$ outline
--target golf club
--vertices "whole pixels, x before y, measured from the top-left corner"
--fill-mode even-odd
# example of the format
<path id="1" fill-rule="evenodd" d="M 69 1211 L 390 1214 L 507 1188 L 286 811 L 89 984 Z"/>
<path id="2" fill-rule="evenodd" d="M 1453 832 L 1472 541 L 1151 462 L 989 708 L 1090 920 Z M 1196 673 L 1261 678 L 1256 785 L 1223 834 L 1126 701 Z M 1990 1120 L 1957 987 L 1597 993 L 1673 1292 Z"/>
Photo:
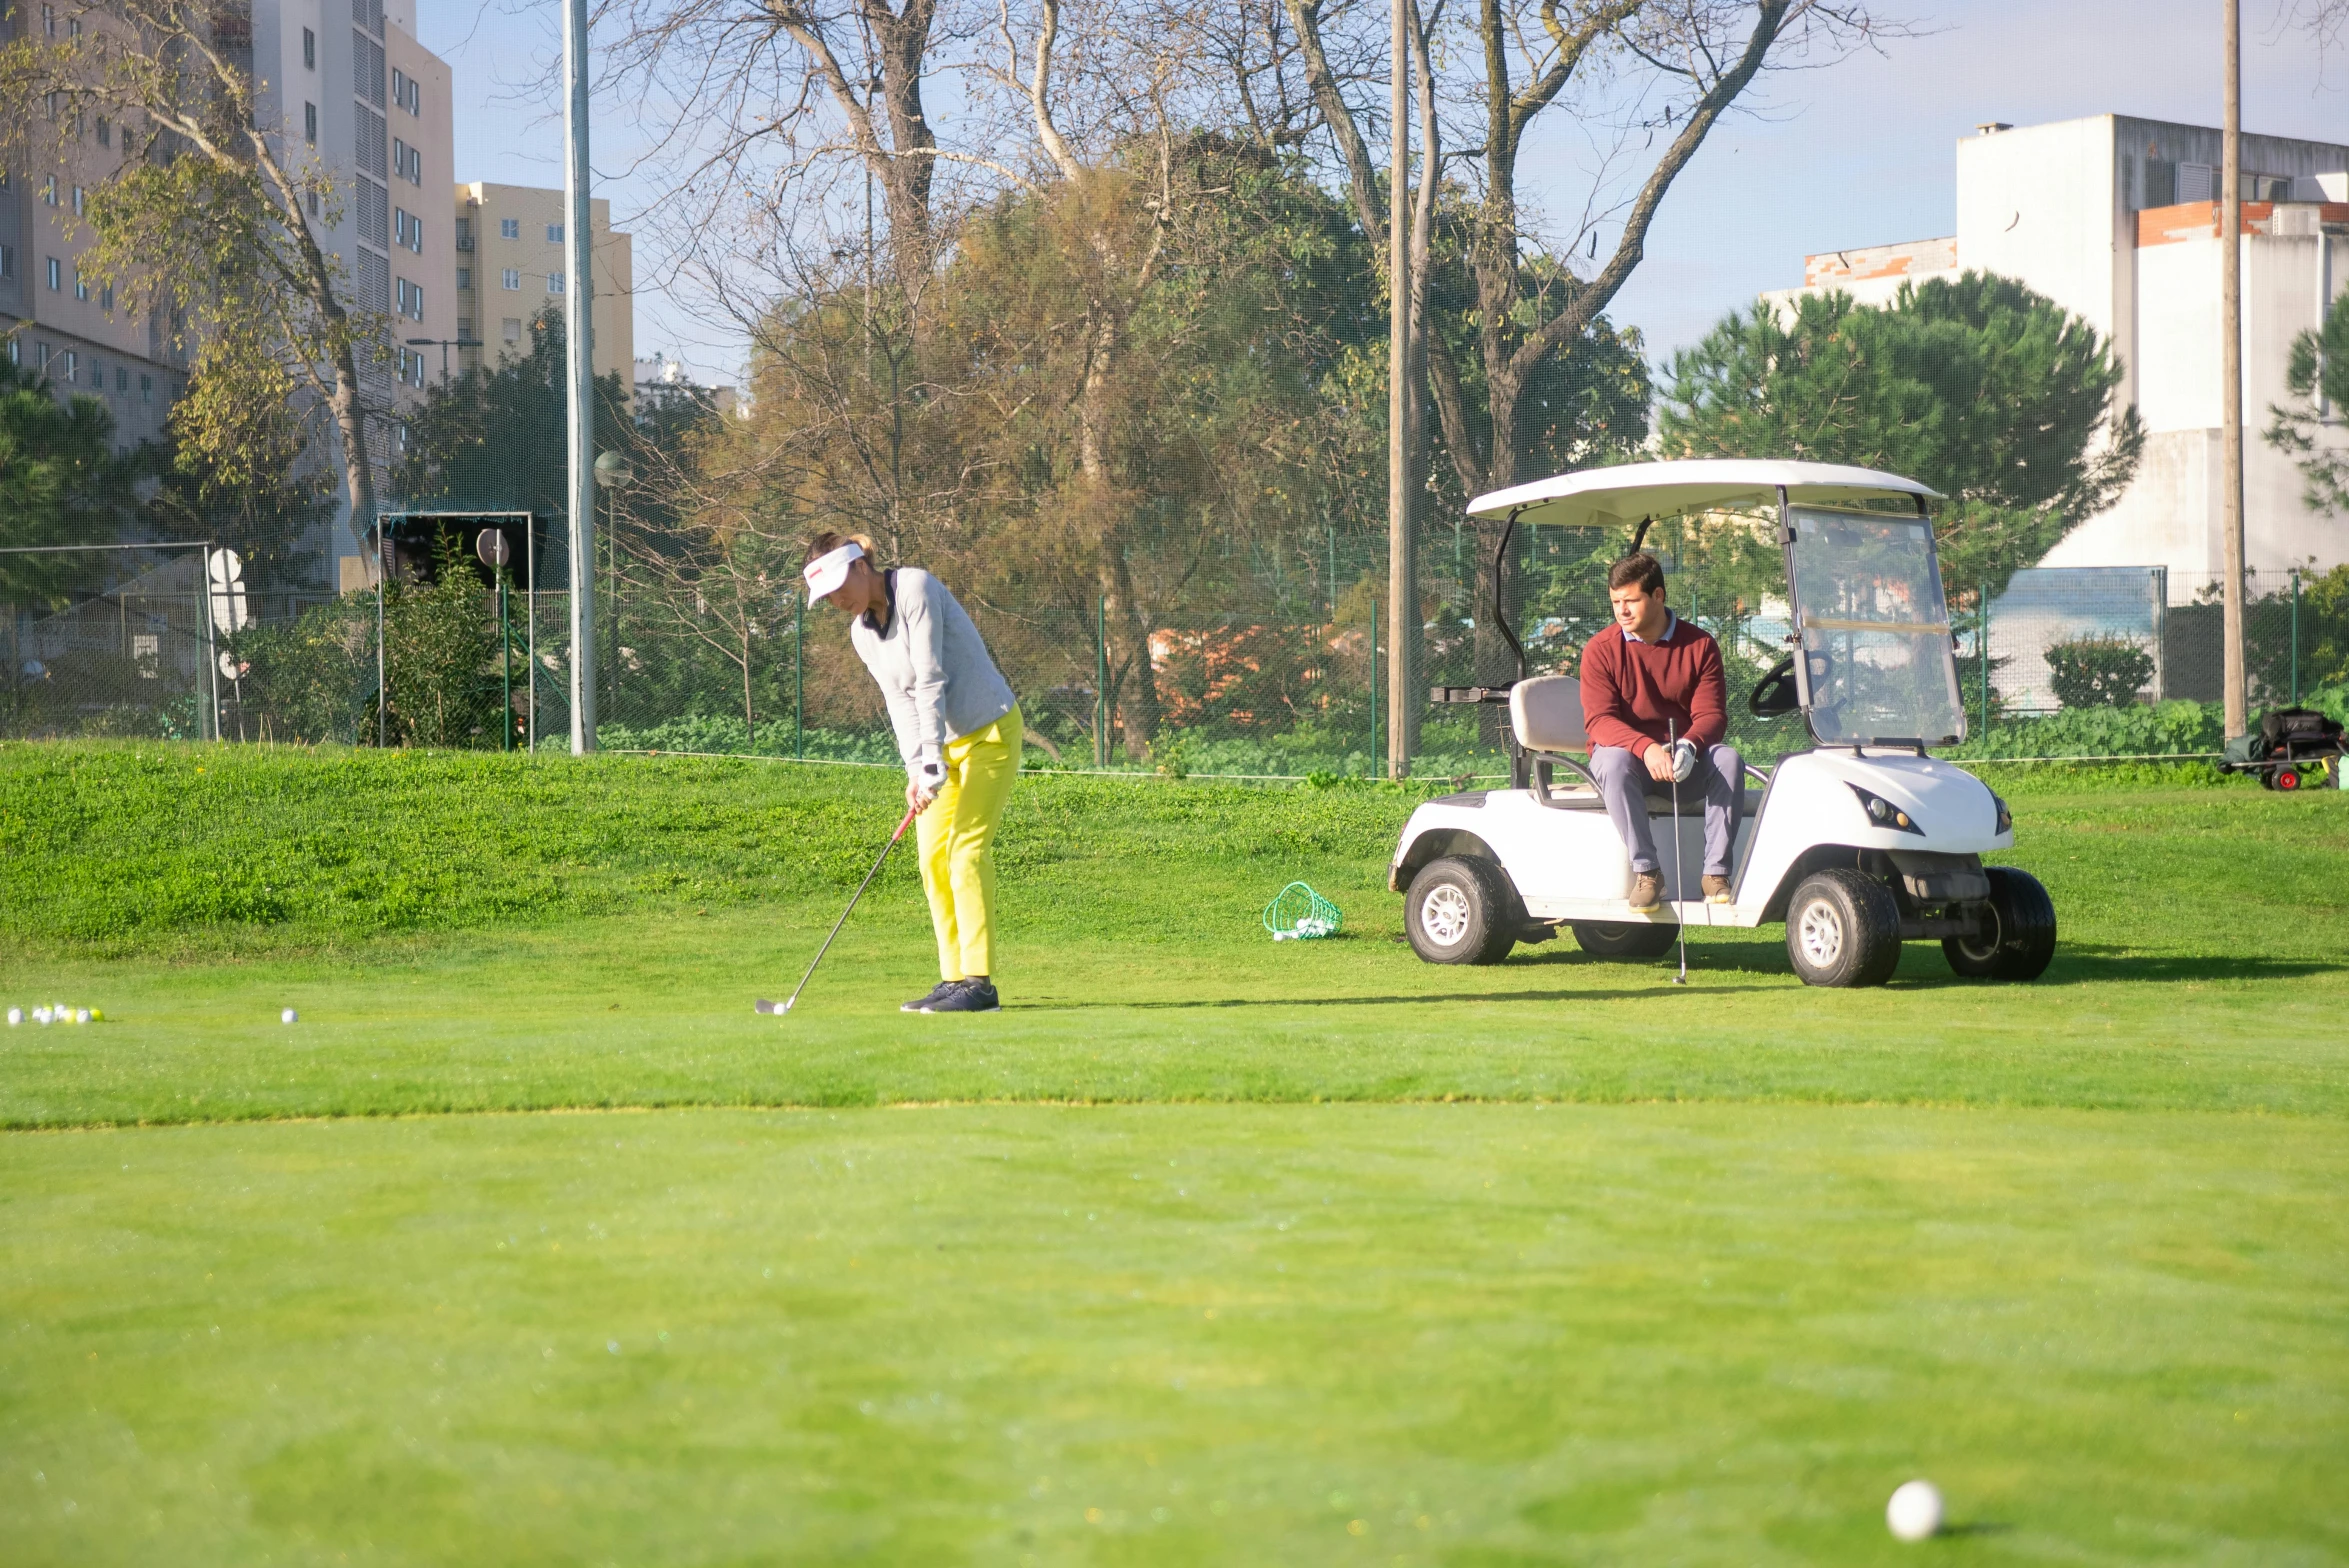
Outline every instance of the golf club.
<path id="1" fill-rule="evenodd" d="M 1673 723 L 1667 719 L 1667 749 L 1672 758 L 1671 803 L 1672 807 L 1673 871 L 1673 896 L 1676 901 L 1683 891 L 1682 876 L 1681 826 L 1678 793 L 1681 765 Z M 1679 970 L 1672 983 L 1685 986 L 1687 981 L 1685 922 L 1676 918 Z"/>
<path id="2" fill-rule="evenodd" d="M 758 1014 L 787 1015 L 794 1005 L 863 894 L 880 872 L 890 853 L 917 815 L 917 808 L 909 807 L 871 868 L 826 938 L 802 979 L 786 1001 L 779 1004 L 767 999 L 756 999 L 753 1010 Z"/>

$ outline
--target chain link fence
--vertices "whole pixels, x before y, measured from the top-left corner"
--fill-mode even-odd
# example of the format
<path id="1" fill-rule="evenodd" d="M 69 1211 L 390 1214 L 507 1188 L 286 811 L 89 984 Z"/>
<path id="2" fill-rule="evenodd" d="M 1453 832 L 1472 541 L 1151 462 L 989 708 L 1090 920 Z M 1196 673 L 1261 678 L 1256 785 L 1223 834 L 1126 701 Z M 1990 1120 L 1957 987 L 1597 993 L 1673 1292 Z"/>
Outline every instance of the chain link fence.
<path id="1" fill-rule="evenodd" d="M 562 750 L 570 745 L 569 565 L 562 521 L 525 510 L 419 508 L 387 512 L 369 539 L 390 570 L 342 597 L 248 590 L 223 554 L 200 543 L 15 552 L 3 577 L 8 679 L 0 691 L 0 734 L 14 739 L 101 735 L 259 742 Z M 1387 749 L 1384 540 L 1369 528 L 1324 524 L 1271 549 L 1187 560 L 1181 573 L 1158 570 L 1188 542 L 1146 538 L 1134 553 L 1174 589 L 1136 614 L 1109 595 L 1003 573 L 971 583 L 941 564 L 1021 696 L 1035 768 L 1261 778 L 1379 776 Z M 764 756 L 895 766 L 894 738 L 837 613 L 803 604 L 793 548 L 693 565 L 643 558 L 624 527 L 603 533 L 595 658 L 604 749 Z M 1978 758 L 2196 758 L 2221 747 L 2222 615 L 2215 580 L 2181 583 L 2157 568 L 2043 568 L 2020 571 L 1988 598 L 1950 584 L 1969 739 L 1950 754 Z M 1574 671 L 1583 642 L 1609 623 L 1604 570 L 1629 540 L 1556 529 L 1520 530 L 1500 570 L 1507 631 L 1491 613 L 1495 537 L 1466 521 L 1427 530 L 1419 563 L 1422 618 L 1411 689 L 1496 682 L 1516 674 L 1515 636 L 1533 672 Z M 1808 744 L 1799 718 L 1751 719 L 1742 696 L 1783 653 L 1788 629 L 1774 555 L 1735 530 L 1665 527 L 1647 544 L 1665 563 L 1674 605 L 1721 640 L 1732 686 L 1732 738 L 1761 761 Z M 2349 718 L 2349 572 L 2246 574 L 2246 645 L 2253 710 L 2303 704 Z M 1499 709 L 1422 706 L 1412 741 L 1414 774 L 1486 778 L 1506 771 Z"/>

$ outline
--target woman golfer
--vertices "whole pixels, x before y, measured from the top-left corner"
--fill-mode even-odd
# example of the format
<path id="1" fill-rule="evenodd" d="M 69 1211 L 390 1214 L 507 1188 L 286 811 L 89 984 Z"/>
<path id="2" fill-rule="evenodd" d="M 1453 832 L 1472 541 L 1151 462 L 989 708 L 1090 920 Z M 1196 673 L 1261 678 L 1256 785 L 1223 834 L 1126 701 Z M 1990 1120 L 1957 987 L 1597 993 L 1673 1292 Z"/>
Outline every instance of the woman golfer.
<path id="1" fill-rule="evenodd" d="M 938 945 L 941 981 L 927 996 L 903 1004 L 902 1011 L 926 1013 L 998 1011 L 992 950 L 994 890 L 992 840 L 1019 768 L 1023 722 L 1014 697 L 967 613 L 938 579 L 914 567 L 875 570 L 869 539 L 824 532 L 810 543 L 803 572 L 811 602 L 828 600 L 851 617 L 851 643 L 881 689 L 908 774 L 906 804 L 916 813 L 919 860 Z"/>

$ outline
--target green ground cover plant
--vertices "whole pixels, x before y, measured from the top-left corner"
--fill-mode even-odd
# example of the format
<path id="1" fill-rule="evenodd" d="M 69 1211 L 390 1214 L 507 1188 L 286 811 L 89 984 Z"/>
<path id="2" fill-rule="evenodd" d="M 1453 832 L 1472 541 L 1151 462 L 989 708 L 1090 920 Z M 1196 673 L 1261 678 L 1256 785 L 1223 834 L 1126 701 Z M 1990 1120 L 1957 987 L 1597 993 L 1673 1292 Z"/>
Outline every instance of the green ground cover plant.
<path id="1" fill-rule="evenodd" d="M 2349 1426 L 2342 1119 L 2349 1110 L 2349 800 L 2275 795 L 2178 766 L 1999 768 L 2024 863 L 2051 886 L 2066 934 L 2050 975 L 2026 988 L 1960 983 L 1926 944 L 1874 993 L 1801 988 L 1773 928 L 1692 940 L 1692 986 L 1551 942 L 1487 970 L 1433 969 L 1403 947 L 1384 862 L 1421 785 L 1278 786 L 1044 774 L 1021 780 L 1004 834 L 1005 1014 L 957 1021 L 896 1013 L 933 975 L 913 868 L 894 861 L 790 1020 L 754 1018 L 747 1001 L 787 989 L 897 815 L 892 770 L 759 762 L 117 745 L 0 747 L 0 1004 L 99 1004 L 106 1023 L 0 1032 L 0 1536 L 25 1563 L 1405 1562 L 1411 1564 L 1893 1561 L 1882 1499 L 1912 1473 L 1940 1480 L 1961 1530 L 1930 1550 L 1981 1562 L 2330 1562 L 2349 1550 L 2329 1497 Z M 1295 876 L 1345 907 L 1343 939 L 1273 945 L 1254 917 Z"/>

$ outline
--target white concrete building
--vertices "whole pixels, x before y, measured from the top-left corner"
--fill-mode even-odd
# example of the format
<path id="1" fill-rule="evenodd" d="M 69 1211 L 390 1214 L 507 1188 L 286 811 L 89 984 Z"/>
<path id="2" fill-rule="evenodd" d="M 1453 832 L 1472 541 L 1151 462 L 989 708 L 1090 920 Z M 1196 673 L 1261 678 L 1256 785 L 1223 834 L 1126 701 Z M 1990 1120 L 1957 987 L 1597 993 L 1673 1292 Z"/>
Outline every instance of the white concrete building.
<path id="1" fill-rule="evenodd" d="M 1768 302 L 1839 290 L 1870 306 L 1889 303 L 1903 283 L 1975 269 L 2015 278 L 2090 322 L 2111 339 L 2126 371 L 2121 397 L 2138 408 L 2149 435 L 2137 481 L 2113 509 L 2083 525 L 2047 557 L 2046 566 L 2161 566 L 2168 569 L 2170 602 L 2183 603 L 2222 573 L 2219 131 L 2108 115 L 2020 129 L 1991 123 L 1957 145 L 1955 235 L 1807 256 L 1803 287 L 1763 295 Z M 2243 322 L 2247 565 L 2277 571 L 2314 559 L 2321 568 L 2349 561 L 2349 517 L 2329 518 L 2305 508 L 2297 465 L 2261 440 L 2270 405 L 2287 402 L 2283 377 L 2291 345 L 2349 286 L 2349 146 L 2249 135 L 2244 136 Z M 2333 438 L 2349 448 L 2349 433 L 2336 423 Z"/>

